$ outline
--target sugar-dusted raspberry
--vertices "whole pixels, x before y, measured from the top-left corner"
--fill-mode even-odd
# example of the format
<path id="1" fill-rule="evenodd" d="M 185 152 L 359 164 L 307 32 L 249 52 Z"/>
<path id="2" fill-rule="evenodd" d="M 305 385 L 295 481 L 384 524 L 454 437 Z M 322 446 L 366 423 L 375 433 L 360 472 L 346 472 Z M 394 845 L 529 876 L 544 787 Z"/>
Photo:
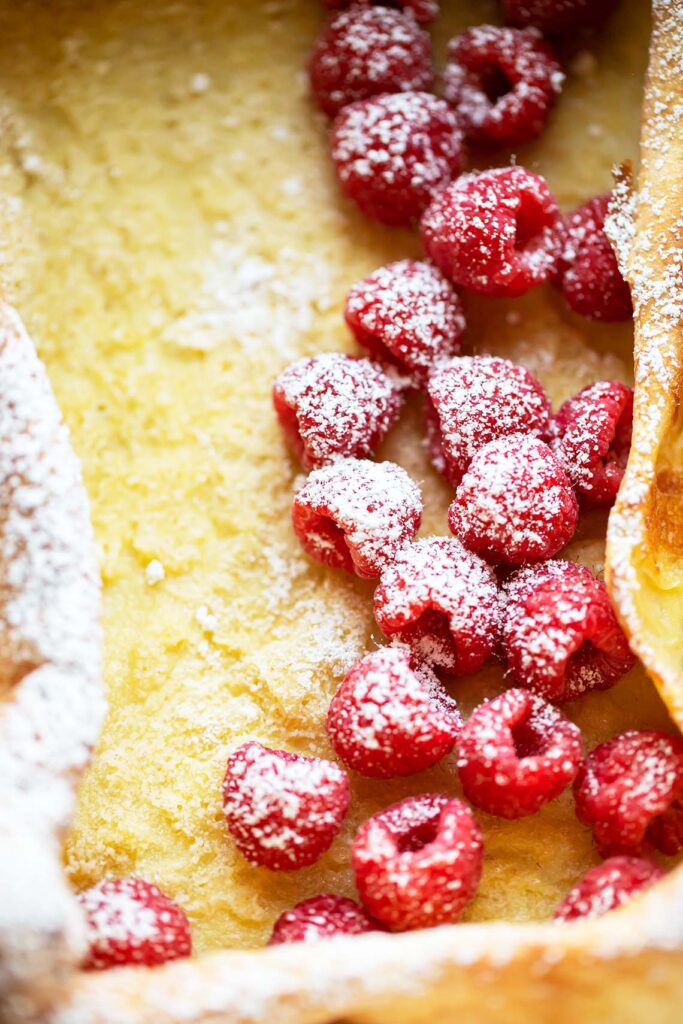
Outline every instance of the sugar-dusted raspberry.
<path id="1" fill-rule="evenodd" d="M 455 109 L 466 138 L 478 145 L 516 146 L 535 138 L 543 131 L 565 78 L 553 49 L 535 29 L 520 29 L 482 25 L 467 30 L 450 42 L 444 78 L 444 97 Z"/>
<path id="2" fill-rule="evenodd" d="M 369 913 L 392 931 L 402 931 L 457 921 L 475 894 L 482 873 L 483 843 L 481 831 L 469 808 L 460 800 L 439 795 L 425 795 L 405 799 L 370 818 L 360 829 L 353 844 L 352 863 L 357 887 L 363 903 Z"/>
<path id="3" fill-rule="evenodd" d="M 373 921 L 357 903 L 350 899 L 331 894 L 323 894 L 305 900 L 297 904 L 291 909 L 281 914 L 275 923 L 268 945 L 304 942 L 314 942 L 341 935 L 352 935 L 381 930 L 377 922 Z"/>
<path id="4" fill-rule="evenodd" d="M 350 670 L 332 700 L 327 717 L 327 731 L 333 748 L 345 765 L 365 776 L 379 778 L 409 775 L 426 769 L 440 760 L 452 749 L 460 729 L 461 721 L 457 706 L 428 666 L 412 666 L 409 651 L 400 648 L 385 647 L 365 657 Z"/>
<path id="5" fill-rule="evenodd" d="M 483 560 L 469 551 L 456 538 L 428 537 L 408 546 L 383 570 L 374 598 L 376 620 L 386 636 L 409 646 L 415 659 L 446 672 L 461 675 L 477 671 L 496 652 L 499 641 L 499 610 L 497 581 L 493 572 Z"/>
<path id="6" fill-rule="evenodd" d="M 477 452 L 457 488 L 455 498 L 449 509 L 449 528 L 468 548 L 494 564 L 514 566 L 550 558 L 569 542 L 577 525 L 578 505 L 566 473 L 546 444 L 533 436 L 518 434 L 492 441 Z"/>
<path id="7" fill-rule="evenodd" d="M 241 852 L 250 863 L 276 870 L 295 870 L 313 864 L 329 848 L 347 812 L 350 796 L 347 774 L 333 762 L 268 748 L 256 742 L 247 742 L 235 750 L 229 759 L 223 785 L 223 806 L 228 828 Z"/>
<path id="8" fill-rule="evenodd" d="M 395 383 L 375 364 L 368 359 L 360 359 L 338 353 L 329 353 L 299 360 L 288 367 L 276 380 L 273 390 L 273 402 L 279 421 L 290 444 L 307 469 L 318 468 L 341 456 L 362 458 L 373 453 L 397 418 L 401 403 L 401 396 Z"/>
<path id="9" fill-rule="evenodd" d="M 398 367 L 416 386 L 423 384 L 432 368 L 447 358 L 458 354 L 465 325 L 460 299 L 450 284 L 437 268 L 426 262 L 404 260 L 381 268 L 351 288 L 346 298 L 345 319 L 358 342 L 384 363 Z"/>
<path id="10" fill-rule="evenodd" d="M 491 440 L 517 433 L 526 433 L 543 438 L 547 436 L 550 420 L 550 403 L 543 387 L 530 371 L 505 359 L 487 356 L 460 357 L 438 368 L 430 375 L 427 388 L 426 425 L 432 461 L 454 487 L 458 485 L 476 452 Z"/>
<path id="11" fill-rule="evenodd" d="M 646 839 L 655 846 L 662 835 L 657 828 L 658 821 L 683 794 L 683 738 L 656 731 L 628 731 L 598 746 L 587 756 L 580 769 L 574 784 L 577 817 L 592 828 L 594 837 L 602 855 L 637 852 Z M 678 852 L 682 847 L 679 841 L 676 851 L 669 845 L 668 853 Z"/>
<path id="12" fill-rule="evenodd" d="M 508 167 L 464 175 L 437 194 L 424 214 L 421 229 L 425 251 L 448 278 L 461 287 L 480 294 L 513 298 L 549 280 L 555 272 L 561 240 L 559 231 L 561 220 L 558 206 L 543 178 L 520 167 Z"/>
<path id="13" fill-rule="evenodd" d="M 550 35 L 560 35 L 596 25 L 605 19 L 617 5 L 618 0 L 503 0 L 503 8 L 506 21 L 511 24 L 519 26 L 530 26 Z"/>
<path id="14" fill-rule="evenodd" d="M 302 546 L 309 556 L 325 565 L 367 578 L 378 576 L 384 565 L 412 540 L 421 524 L 422 504 L 419 488 L 402 468 L 390 462 L 375 463 L 367 460 L 342 459 L 313 472 L 295 495 L 292 510 L 293 528 Z"/>
<path id="15" fill-rule="evenodd" d="M 598 321 L 615 322 L 631 319 L 633 312 L 630 290 L 620 271 L 615 253 L 604 230 L 604 225 L 611 196 L 605 194 L 594 198 L 567 216 L 564 221 L 560 256 L 556 281 L 567 303 L 574 312 Z"/>
<path id="16" fill-rule="evenodd" d="M 458 768 L 464 794 L 470 802 L 488 813 L 509 819 L 514 819 L 534 814 L 542 806 L 562 793 L 575 778 L 582 756 L 581 731 L 564 714 L 537 695 L 522 689 L 511 689 L 500 696 L 477 707 L 463 728 L 458 745 Z"/>
<path id="17" fill-rule="evenodd" d="M 573 700 L 592 690 L 604 690 L 611 686 L 635 664 L 627 640 L 616 618 L 605 586 L 584 566 L 564 560 L 553 560 L 541 565 L 523 568 L 511 576 L 503 591 L 502 633 L 504 653 L 510 674 L 517 685 L 528 688 L 557 703 Z"/>
<path id="18" fill-rule="evenodd" d="M 627 903 L 665 876 L 665 872 L 648 860 L 625 856 L 618 856 L 607 859 L 602 863 L 588 870 L 555 911 L 554 917 L 555 921 L 570 921 L 579 918 L 596 918 Z"/>
<path id="19" fill-rule="evenodd" d="M 633 417 L 633 389 L 617 381 L 600 381 L 585 388 L 561 406 L 551 424 L 551 448 L 563 465 L 580 499 L 588 506 L 604 506 L 613 504 L 619 489 L 630 451 Z"/>
<path id="20" fill-rule="evenodd" d="M 176 959 L 191 956 L 191 938 L 189 922 L 185 914 L 175 901 L 163 894 L 157 886 L 139 878 L 131 877 L 115 880 L 106 880 L 79 894 L 79 901 L 85 916 L 87 930 L 88 950 L 83 966 L 87 970 L 100 970 L 118 966 L 131 965 L 152 967 Z"/>
<path id="21" fill-rule="evenodd" d="M 406 11 L 412 13 L 418 22 L 427 23 L 432 22 L 439 12 L 439 5 L 438 0 L 372 0 L 379 5 Z M 326 6 L 332 9 L 348 8 L 352 3 L 357 6 L 367 6 L 371 0 L 325 0 Z"/>
<path id="22" fill-rule="evenodd" d="M 418 220 L 434 194 L 460 172 L 462 165 L 462 139 L 455 115 L 446 102 L 427 92 L 402 92 L 363 100 L 344 108 L 335 120 L 332 135 L 332 156 L 342 190 L 366 216 L 391 226 L 410 225 Z"/>

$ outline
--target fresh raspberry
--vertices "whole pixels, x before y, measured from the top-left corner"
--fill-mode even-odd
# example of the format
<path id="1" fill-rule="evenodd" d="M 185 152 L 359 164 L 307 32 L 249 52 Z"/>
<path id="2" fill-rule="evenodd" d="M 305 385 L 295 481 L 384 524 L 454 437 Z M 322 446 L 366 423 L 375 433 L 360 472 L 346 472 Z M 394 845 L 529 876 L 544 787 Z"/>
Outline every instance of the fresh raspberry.
<path id="1" fill-rule="evenodd" d="M 557 560 L 519 570 L 509 579 L 503 592 L 502 634 L 504 651 L 509 671 L 517 685 L 531 689 L 547 699 L 557 703 L 573 700 L 590 691 L 608 689 L 635 664 L 627 640 L 614 614 L 606 588 L 586 567 L 569 561 Z"/>
<path id="2" fill-rule="evenodd" d="M 592 827 L 595 840 L 602 855 L 637 852 L 645 840 L 656 846 L 662 835 L 657 826 L 659 820 L 683 794 L 683 739 L 657 731 L 628 731 L 593 749 L 583 762 L 574 784 L 576 811 L 579 820 Z M 675 850 L 669 845 L 666 853 L 678 852 L 682 847 L 680 836 Z"/>
<path id="3" fill-rule="evenodd" d="M 509 567 L 550 558 L 569 542 L 577 525 L 578 505 L 566 473 L 546 444 L 532 436 L 517 434 L 490 442 L 478 451 L 457 488 L 455 498 L 449 509 L 449 528 L 470 549 L 492 563 Z"/>
<path id="4" fill-rule="evenodd" d="M 336 15 L 315 44 L 309 65 L 309 74 L 313 95 L 324 112 L 332 117 L 350 103 L 380 94 L 431 89 L 434 77 L 429 35 L 417 25 L 412 15 L 381 7 L 355 7 Z"/>
<path id="5" fill-rule="evenodd" d="M 352 863 L 357 887 L 362 901 L 369 913 L 392 931 L 401 931 L 457 921 L 475 894 L 481 874 L 483 851 L 481 831 L 469 808 L 460 800 L 439 795 L 425 795 L 405 799 L 370 818 L 360 829 L 353 844 Z"/>
<path id="6" fill-rule="evenodd" d="M 430 537 L 408 546 L 383 570 L 374 598 L 376 620 L 386 636 L 409 646 L 415 659 L 446 672 L 461 675 L 476 672 L 495 652 L 499 642 L 499 611 L 497 582 L 494 573 L 484 561 L 467 550 L 456 538 Z"/>
<path id="7" fill-rule="evenodd" d="M 350 797 L 349 782 L 345 772 L 335 764 L 318 758 L 306 757 L 268 748 L 256 742 L 247 742 L 235 750 L 228 761 L 223 787 L 223 806 L 227 825 L 240 851 L 250 863 L 276 870 L 294 870 L 311 865 L 329 848 L 347 812 Z"/>
<path id="8" fill-rule="evenodd" d="M 521 26 L 530 26 L 550 35 L 560 35 L 596 25 L 605 19 L 617 5 L 618 0 L 503 0 L 503 8 L 506 21 L 511 24 Z"/>
<path id="9" fill-rule="evenodd" d="M 275 923 L 268 945 L 277 945 L 286 943 L 315 942 L 340 935 L 353 935 L 380 930 L 380 926 L 370 918 L 356 902 L 350 899 L 331 894 L 323 894 L 300 902 L 291 909 L 281 914 Z"/>
<path id="10" fill-rule="evenodd" d="M 273 389 L 273 402 L 279 421 L 290 444 L 307 469 L 318 468 L 341 456 L 362 458 L 373 453 L 397 418 L 401 403 L 400 391 L 383 371 L 368 359 L 360 359 L 336 353 L 301 359 L 291 365 L 278 377 Z"/>
<path id="11" fill-rule="evenodd" d="M 633 416 L 633 389 L 617 381 L 600 381 L 585 388 L 561 406 L 551 425 L 551 447 L 564 467 L 580 499 L 588 506 L 609 506 L 614 502 L 622 480 L 630 451 Z"/>
<path id="12" fill-rule="evenodd" d="M 535 138 L 543 131 L 564 79 L 559 62 L 552 47 L 533 29 L 504 28 L 491 25 L 482 25 L 465 31 L 450 42 L 444 78 L 444 97 L 455 109 L 466 138 L 478 145 L 516 146 Z"/>
<path id="13" fill-rule="evenodd" d="M 543 178 L 520 167 L 508 167 L 464 175 L 436 195 L 422 218 L 422 238 L 426 253 L 450 280 L 461 287 L 480 294 L 512 298 L 550 280 L 555 273 L 561 240 L 559 231 L 561 220 L 558 206 Z"/>
<path id="14" fill-rule="evenodd" d="M 335 120 L 332 135 L 332 157 L 343 192 L 355 202 L 364 215 L 391 226 L 411 225 L 418 220 L 434 194 L 460 172 L 462 165 L 462 140 L 454 112 L 445 102 L 426 92 L 404 92 L 376 97 L 354 103 L 342 110 Z"/>
<path id="15" fill-rule="evenodd" d="M 556 708 L 528 690 L 512 689 L 497 698 L 486 702 L 477 707 L 463 728 L 458 747 L 458 768 L 464 794 L 470 802 L 488 813 L 509 819 L 515 819 L 536 813 L 540 807 L 561 794 L 575 778 L 582 756 L 581 733 L 577 726 Z"/>
<path id="16" fill-rule="evenodd" d="M 594 198 L 567 216 L 564 221 L 560 256 L 556 281 L 568 305 L 574 312 L 598 321 L 615 322 L 632 319 L 633 311 L 630 290 L 620 271 L 615 253 L 604 230 L 604 226 L 611 195 L 605 194 Z"/>
<path id="17" fill-rule="evenodd" d="M 579 918 L 596 918 L 629 902 L 638 895 L 665 876 L 665 872 L 648 860 L 633 857 L 620 856 L 607 859 L 602 863 L 588 870 L 582 878 L 557 908 L 554 915 L 555 921 L 570 921 Z"/>
<path id="18" fill-rule="evenodd" d="M 100 970 L 118 966 L 133 965 L 152 967 L 176 959 L 191 956 L 191 937 L 189 923 L 185 914 L 175 901 L 164 895 L 157 886 L 135 877 L 116 880 L 106 880 L 79 894 L 78 898 L 85 916 L 89 949 L 82 967 L 87 970 Z"/>
<path id="19" fill-rule="evenodd" d="M 424 383 L 431 369 L 445 359 L 458 354 L 465 325 L 461 302 L 457 294 L 438 269 L 427 263 L 404 260 L 381 268 L 351 288 L 346 298 L 345 319 L 358 342 L 384 363 L 397 367 L 417 386 Z"/>
<path id="20" fill-rule="evenodd" d="M 543 438 L 547 436 L 550 420 L 550 402 L 540 382 L 525 368 L 502 358 L 486 356 L 457 358 L 434 371 L 430 376 L 427 388 L 428 398 L 425 413 L 428 440 L 433 464 L 456 488 L 477 451 L 492 440 L 516 433 L 526 433 Z"/>
<path id="21" fill-rule="evenodd" d="M 373 0 L 380 5 L 412 13 L 417 21 L 423 23 L 428 23 L 434 20 L 440 10 L 438 0 Z M 353 4 L 357 6 L 366 6 L 371 0 L 325 0 L 326 6 L 332 9 L 346 8 Z"/>
<path id="22" fill-rule="evenodd" d="M 457 707 L 428 666 L 412 666 L 409 652 L 404 649 L 386 647 L 367 656 L 351 669 L 332 700 L 327 717 L 327 731 L 333 748 L 345 765 L 365 776 L 379 778 L 410 775 L 428 768 L 439 761 L 453 748 L 461 723 Z"/>
<path id="23" fill-rule="evenodd" d="M 343 459 L 313 472 L 295 495 L 292 510 L 293 528 L 303 548 L 311 558 L 333 568 L 338 568 L 365 578 L 378 577 L 384 565 L 412 540 L 420 525 L 422 513 L 422 502 L 419 489 L 402 467 L 389 462 L 375 463 L 365 460 Z"/>

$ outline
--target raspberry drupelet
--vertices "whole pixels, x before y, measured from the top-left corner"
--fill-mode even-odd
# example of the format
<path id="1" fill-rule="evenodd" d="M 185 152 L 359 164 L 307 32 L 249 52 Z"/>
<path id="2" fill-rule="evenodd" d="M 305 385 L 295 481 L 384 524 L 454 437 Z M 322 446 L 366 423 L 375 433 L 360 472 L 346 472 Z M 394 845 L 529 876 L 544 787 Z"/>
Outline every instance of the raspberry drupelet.
<path id="1" fill-rule="evenodd" d="M 556 708 L 528 690 L 513 689 L 477 707 L 463 728 L 458 745 L 458 768 L 464 794 L 473 805 L 491 814 L 510 819 L 514 819 L 534 814 L 546 803 L 558 796 L 570 785 L 577 773 L 582 756 L 581 731 Z"/>
<path id="2" fill-rule="evenodd" d="M 461 301 L 451 285 L 437 268 L 428 263 L 411 260 L 403 260 L 379 269 L 350 289 L 345 303 L 345 318 L 358 343 L 383 363 L 396 367 L 415 386 L 423 385 L 432 369 L 446 359 L 459 354 L 465 323 Z"/>
<path id="3" fill-rule="evenodd" d="M 375 618 L 386 636 L 410 647 L 414 658 L 444 672 L 460 675 L 476 672 L 496 652 L 499 641 L 499 609 L 497 581 L 492 570 L 481 558 L 469 551 L 455 538 L 429 537 L 408 546 L 383 570 L 374 598 Z"/>
<path id="4" fill-rule="evenodd" d="M 386 563 L 395 557 L 402 548 L 412 540 L 420 526 L 422 511 L 422 502 L 419 488 L 402 468 L 390 462 L 375 463 L 367 460 L 342 459 L 311 473 L 294 498 L 292 510 L 293 528 L 303 548 L 310 557 L 325 565 L 367 578 L 377 577 Z"/>
<path id="5" fill-rule="evenodd" d="M 510 577 L 503 590 L 502 611 L 502 640 L 509 673 L 517 685 L 531 689 L 548 700 L 559 703 L 573 700 L 593 690 L 605 690 L 615 684 L 633 665 L 635 660 L 615 615 L 605 586 L 584 566 L 564 560 L 553 560 L 540 565 L 521 569 Z"/>
<path id="6" fill-rule="evenodd" d="M 235 750 L 229 759 L 223 785 L 223 807 L 227 825 L 240 851 L 250 863 L 276 871 L 301 869 L 317 861 L 330 846 L 348 809 L 350 794 L 348 778 L 343 770 L 332 762 L 268 748 L 256 742 L 247 742 Z"/>
<path id="7" fill-rule="evenodd" d="M 281 914 L 275 923 L 268 945 L 303 942 L 310 943 L 341 935 L 355 935 L 380 930 L 378 923 L 373 921 L 357 903 L 350 899 L 331 894 L 323 894 L 305 900 L 297 904 L 291 909 Z"/>
<path id="8" fill-rule="evenodd" d="M 350 670 L 332 700 L 327 717 L 327 732 L 334 750 L 346 766 L 367 777 L 384 778 L 409 775 L 426 769 L 441 760 L 453 747 L 462 723 L 457 707 L 431 670 L 425 666 L 412 666 L 408 650 L 386 647 L 367 656 Z"/>
<path id="9" fill-rule="evenodd" d="M 434 20 L 440 10 L 438 0 L 376 0 L 378 5 L 398 9 L 412 14 L 418 22 L 426 24 Z M 326 6 L 331 9 L 347 8 L 352 5 L 359 6 L 367 6 L 372 0 L 325 0 Z"/>
<path id="10" fill-rule="evenodd" d="M 530 26 L 550 35 L 559 35 L 600 24 L 616 7 L 619 0 L 503 0 L 503 10 L 507 23 L 519 26 Z"/>
<path id="11" fill-rule="evenodd" d="M 351 104 L 340 112 L 333 125 L 331 152 L 341 189 L 358 207 L 364 215 L 390 226 L 408 226 L 418 221 L 434 194 L 460 172 L 463 158 L 461 133 L 454 113 L 446 102 L 427 92 L 402 92 L 368 99 Z"/>
<path id="12" fill-rule="evenodd" d="M 379 367 L 368 359 L 361 359 L 338 353 L 331 353 L 298 360 L 281 373 L 273 386 L 273 404 L 284 435 L 306 469 L 318 468 L 340 457 L 366 457 L 374 452 L 398 417 L 401 401 L 400 389 Z"/>
<path id="13" fill-rule="evenodd" d="M 456 488 L 476 452 L 490 441 L 516 433 L 530 434 L 545 439 L 550 425 L 550 402 L 540 382 L 525 368 L 502 358 L 487 356 L 460 357 L 434 370 L 430 376 L 427 387 L 428 401 L 425 408 L 427 434 L 432 462 Z"/>
<path id="14" fill-rule="evenodd" d="M 520 167 L 508 167 L 464 175 L 437 194 L 423 216 L 421 228 L 423 244 L 427 254 L 453 283 L 472 292 L 498 297 L 514 298 L 550 280 L 555 274 L 561 241 L 560 230 L 561 218 L 558 206 L 544 179 Z"/>
<path id="15" fill-rule="evenodd" d="M 448 51 L 448 61 L 444 73 L 444 97 L 455 109 L 466 138 L 474 144 L 490 146 L 516 146 L 531 140 L 543 131 L 551 110 L 562 87 L 564 76 L 553 49 L 536 30 L 481 25 L 467 30 L 451 41 Z"/>
<path id="16" fill-rule="evenodd" d="M 481 831 L 469 808 L 460 800 L 439 795 L 426 795 L 408 798 L 373 816 L 361 827 L 353 844 L 352 863 L 356 883 L 362 902 L 371 915 L 392 931 L 401 931 L 438 925 L 457 921 L 475 894 L 480 880 L 483 854 L 483 843 Z"/>
<path id="17" fill-rule="evenodd" d="M 82 967 L 87 970 L 100 970 L 118 966 L 133 965 L 151 967 L 176 959 L 191 956 L 191 937 L 189 924 L 185 914 L 175 901 L 164 895 L 158 887 L 139 878 L 132 877 L 115 880 L 106 880 L 79 894 L 78 899 L 85 916 L 87 932 L 88 950 Z"/>
<path id="18" fill-rule="evenodd" d="M 585 388 L 561 406 L 551 424 L 551 448 L 565 468 L 579 498 L 587 506 L 610 506 L 616 498 L 625 470 L 630 450 L 633 424 L 633 389 L 617 381 L 600 381 Z"/>
<path id="19" fill-rule="evenodd" d="M 450 530 L 465 546 L 493 564 L 510 567 L 551 558 L 572 539 L 578 520 L 578 505 L 566 473 L 546 444 L 533 436 L 516 434 L 492 441 L 477 452 L 458 486 L 448 516 Z"/>
<path id="20" fill-rule="evenodd" d="M 578 883 L 568 894 L 555 911 L 554 920 L 564 922 L 584 918 L 597 918 L 627 903 L 665 876 L 665 872 L 650 861 L 636 857 L 619 856 L 607 859 L 602 863 L 588 870 Z"/>

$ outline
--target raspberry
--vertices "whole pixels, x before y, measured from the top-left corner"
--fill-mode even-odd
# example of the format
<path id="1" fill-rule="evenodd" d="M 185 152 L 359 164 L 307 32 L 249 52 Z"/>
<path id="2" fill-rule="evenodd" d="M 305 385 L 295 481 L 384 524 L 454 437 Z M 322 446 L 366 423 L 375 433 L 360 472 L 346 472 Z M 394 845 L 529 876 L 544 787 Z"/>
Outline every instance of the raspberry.
<path id="1" fill-rule="evenodd" d="M 557 709 L 536 695 L 522 689 L 511 689 L 497 698 L 484 703 L 475 710 L 463 728 L 458 747 L 458 767 L 464 794 L 475 805 L 488 813 L 509 819 L 514 819 L 534 814 L 543 805 L 561 794 L 575 778 L 582 756 L 581 731 Z"/>
<path id="2" fill-rule="evenodd" d="M 552 47 L 533 29 L 518 29 L 484 25 L 467 30 L 450 42 L 448 53 L 448 61 L 444 74 L 444 97 L 455 109 L 466 138 L 479 145 L 516 146 L 535 138 L 543 131 L 564 79 L 560 66 Z"/>
<path id="3" fill-rule="evenodd" d="M 317 468 L 341 456 L 363 457 L 372 454 L 395 421 L 400 410 L 401 398 L 396 386 L 372 361 L 335 353 L 297 360 L 278 377 L 273 389 L 273 404 L 286 437 L 306 468 Z"/>
<path id="4" fill-rule="evenodd" d="M 313 472 L 295 496 L 292 511 L 293 528 L 302 546 L 309 556 L 322 564 L 367 578 L 378 576 L 385 563 L 395 557 L 399 550 L 412 540 L 420 525 L 422 513 L 422 502 L 419 489 L 402 468 L 390 462 L 375 463 L 365 460 L 343 459 Z"/>
<path id="5" fill-rule="evenodd" d="M 460 800 L 439 795 L 425 795 L 405 799 L 370 818 L 360 829 L 353 844 L 352 863 L 357 887 L 363 903 L 370 914 L 392 931 L 401 931 L 457 921 L 475 894 L 481 874 L 483 847 L 481 831 L 469 808 Z"/>
<path id="6" fill-rule="evenodd" d="M 428 263 L 404 260 L 378 270 L 352 287 L 347 296 L 345 310 L 346 321 L 357 341 L 383 362 L 398 367 L 416 386 L 423 384 L 432 368 L 446 358 L 457 355 L 465 325 L 461 302 L 450 284 L 437 269 Z"/>
<path id="7" fill-rule="evenodd" d="M 579 918 L 596 918 L 625 904 L 665 876 L 665 872 L 648 860 L 622 856 L 609 858 L 601 864 L 589 869 L 558 907 L 553 918 L 558 921 L 570 921 Z"/>
<path id="8" fill-rule="evenodd" d="M 615 322 L 631 319 L 633 312 L 630 290 L 619 269 L 617 258 L 603 228 L 611 196 L 606 194 L 594 198 L 564 218 L 563 240 L 558 267 L 557 282 L 568 305 L 574 312 L 598 321 Z"/>
<path id="9" fill-rule="evenodd" d="M 441 670 L 459 675 L 475 672 L 493 655 L 499 643 L 499 618 L 498 589 L 495 575 L 485 562 L 467 550 L 455 538 L 429 537 L 407 547 L 383 570 L 375 595 L 375 617 L 384 634 L 410 647 L 415 658 Z"/>
<path id="10" fill-rule="evenodd" d="M 511 24 L 522 26 L 532 26 L 545 33 L 559 35 L 595 25 L 604 20 L 617 5 L 618 0 L 503 0 L 503 8 L 506 21 Z"/>
<path id="11" fill-rule="evenodd" d="M 223 786 L 223 806 L 227 825 L 240 851 L 250 863 L 276 870 L 294 870 L 311 865 L 329 848 L 347 812 L 350 796 L 349 783 L 345 772 L 333 763 L 318 758 L 306 757 L 268 748 L 256 742 L 247 742 L 235 750 L 229 759 Z"/>
<path id="12" fill-rule="evenodd" d="M 478 451 L 457 488 L 455 498 L 449 509 L 449 528 L 466 546 L 492 563 L 511 566 L 550 558 L 569 542 L 575 530 L 578 517 L 578 505 L 566 473 L 546 444 L 534 437 L 517 434 L 490 442 Z"/>
<path id="13" fill-rule="evenodd" d="M 633 392 L 631 388 L 617 381 L 600 381 L 587 387 L 562 405 L 554 418 L 551 428 L 551 447 L 564 467 L 579 497 L 587 506 L 609 506 L 614 502 L 622 480 L 630 451 L 633 416 Z"/>
<path id="14" fill-rule="evenodd" d="M 281 914 L 275 923 L 268 945 L 303 942 L 315 942 L 340 935 L 353 935 L 379 930 L 379 925 L 370 918 L 357 903 L 350 899 L 330 894 L 323 894 L 300 902 L 291 909 Z"/>
<path id="15" fill-rule="evenodd" d="M 410 225 L 419 219 L 434 194 L 460 172 L 462 164 L 462 141 L 455 115 L 447 103 L 426 92 L 403 92 L 363 100 L 344 108 L 335 120 L 332 135 L 332 157 L 343 193 L 355 202 L 364 215 L 390 226 Z"/>
<path id="16" fill-rule="evenodd" d="M 175 901 L 163 894 L 157 886 L 138 878 L 103 881 L 78 896 L 86 921 L 89 949 L 82 967 L 87 970 L 99 970 L 117 966 L 134 965 L 151 967 L 176 959 L 191 956 L 191 937 L 189 923 L 185 914 Z"/>
<path id="17" fill-rule="evenodd" d="M 419 27 L 412 16 L 386 8 L 354 7 L 337 15 L 326 28 L 315 44 L 309 65 L 309 73 L 312 91 L 319 105 L 326 114 L 333 116 L 350 103 L 380 94 L 431 89 L 434 77 L 429 36 Z"/>
<path id="18" fill-rule="evenodd" d="M 376 0 L 382 5 L 412 13 L 417 21 L 423 23 L 428 23 L 434 20 L 439 11 L 438 0 Z M 351 5 L 360 6 L 368 5 L 369 0 L 325 0 L 327 7 L 334 9 L 345 8 Z"/>
<path id="19" fill-rule="evenodd" d="M 603 690 L 612 686 L 635 663 L 626 638 L 614 614 L 605 586 L 585 566 L 557 559 L 538 566 L 521 569 L 510 578 L 504 590 L 502 621 L 503 647 L 509 671 L 517 685 L 528 688 L 557 703 L 573 700 L 592 690 Z"/>
<path id="20" fill-rule="evenodd" d="M 595 748 L 586 758 L 578 773 L 574 786 L 577 816 L 583 823 L 592 827 L 595 840 L 602 855 L 637 852 L 646 838 L 655 846 L 663 834 L 657 827 L 659 820 L 683 794 L 683 738 L 655 731 L 628 731 Z M 675 850 L 670 845 L 666 851 L 673 854 L 683 847 L 678 841 Z"/>
<path id="21" fill-rule="evenodd" d="M 550 419 L 550 403 L 542 386 L 528 370 L 505 359 L 487 356 L 460 357 L 430 374 L 427 390 L 426 423 L 432 462 L 454 487 L 458 485 L 476 452 L 492 440 L 515 433 L 527 433 L 543 438 L 547 435 Z"/>
<path id="22" fill-rule="evenodd" d="M 560 211 L 544 179 L 520 167 L 508 167 L 463 176 L 435 196 L 422 219 L 422 238 L 426 253 L 450 280 L 461 287 L 480 294 L 512 298 L 550 280 L 555 272 L 560 245 Z"/>
<path id="23" fill-rule="evenodd" d="M 453 747 L 461 725 L 457 706 L 428 667 L 412 667 L 409 652 L 403 649 L 387 647 L 367 656 L 351 669 L 332 700 L 327 719 L 327 731 L 335 752 L 348 767 L 368 777 L 383 778 L 409 775 L 426 769 L 442 759 Z"/>

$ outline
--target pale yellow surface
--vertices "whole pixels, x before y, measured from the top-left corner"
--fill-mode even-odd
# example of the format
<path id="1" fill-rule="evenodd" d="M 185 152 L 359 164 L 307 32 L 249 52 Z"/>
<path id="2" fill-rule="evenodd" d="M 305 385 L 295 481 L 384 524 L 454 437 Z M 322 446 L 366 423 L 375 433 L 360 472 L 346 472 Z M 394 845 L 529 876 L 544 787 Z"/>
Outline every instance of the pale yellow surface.
<path id="1" fill-rule="evenodd" d="M 354 802 L 341 836 L 317 867 L 280 876 L 251 867 L 237 854 L 221 820 L 219 786 L 228 752 L 246 738 L 329 757 L 323 724 L 328 701 L 349 662 L 374 643 L 370 585 L 316 569 L 300 554 L 288 524 L 289 497 L 298 468 L 286 453 L 270 412 L 269 391 L 274 374 L 297 354 L 351 347 L 339 314 L 346 287 L 384 261 L 417 252 L 416 236 L 369 226 L 338 198 L 326 154 L 325 126 L 307 101 L 302 67 L 321 18 L 317 0 L 55 3 L 0 4 L 0 232 L 5 280 L 45 359 L 83 464 L 92 504 L 105 588 L 106 667 L 111 711 L 66 851 L 68 871 L 79 888 L 106 874 L 140 873 L 180 900 L 191 917 L 196 949 L 261 945 L 279 911 L 320 890 L 351 892 L 347 847 L 361 819 L 409 791 L 457 790 L 452 759 L 406 782 L 353 781 Z M 641 83 L 647 40 L 646 4 L 629 2 L 606 34 L 572 56 L 566 90 L 543 142 L 520 153 L 520 161 L 546 174 L 565 208 L 609 187 L 611 163 L 636 154 Z M 517 357 L 541 375 L 556 402 L 597 377 L 630 378 L 630 327 L 598 327 L 568 315 L 555 293 L 542 291 L 515 303 L 469 302 L 469 347 Z M 567 794 L 530 820 L 505 824 L 483 817 L 487 850 L 483 883 L 469 918 L 543 918 L 596 856 Z M 609 693 L 585 699 L 568 709 L 584 729 L 588 746 L 628 726 L 666 724 L 665 712 L 640 670 Z M 409 409 L 382 454 L 403 463 L 422 483 L 427 509 L 424 532 L 446 532 L 447 491 L 425 461 L 416 409 Z M 493 18 L 495 3 L 445 2 L 438 32 L 440 45 L 461 26 Z M 570 552 L 600 569 L 605 516 L 585 518 Z M 466 709 L 501 684 L 498 669 L 453 687 Z M 152 584 L 145 569 L 155 559 L 166 575 Z"/>

